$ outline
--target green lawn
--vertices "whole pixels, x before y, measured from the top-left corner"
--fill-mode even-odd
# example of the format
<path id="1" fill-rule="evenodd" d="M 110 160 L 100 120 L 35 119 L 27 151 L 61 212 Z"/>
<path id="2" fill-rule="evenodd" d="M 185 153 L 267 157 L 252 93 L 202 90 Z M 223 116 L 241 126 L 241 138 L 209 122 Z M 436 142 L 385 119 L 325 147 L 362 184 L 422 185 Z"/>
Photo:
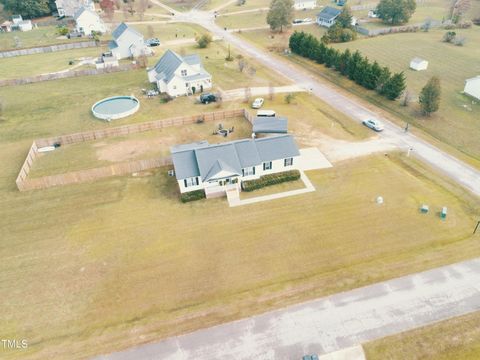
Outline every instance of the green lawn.
<path id="1" fill-rule="evenodd" d="M 180 23 L 173 23 L 171 24 L 136 24 L 132 26 L 142 33 L 143 33 L 145 37 L 158 37 L 162 43 L 163 42 L 174 40 L 178 40 L 184 38 L 188 39 L 190 38 L 194 38 L 201 34 L 206 33 L 205 29 L 199 26 L 194 24 Z"/>
<path id="2" fill-rule="evenodd" d="M 68 43 L 82 41 L 86 41 L 86 38 L 64 39 L 57 39 L 59 36 L 57 32 L 57 28 L 53 26 L 49 26 L 45 27 L 39 27 L 30 31 L 26 32 L 14 31 L 16 32 L 4 33 L 0 32 L 0 50 L 17 49 L 15 38 L 19 38 L 19 48 L 25 48 L 51 45 L 55 44 Z"/>
<path id="3" fill-rule="evenodd" d="M 162 0 L 161 2 L 170 7 L 178 11 L 182 11 L 182 12 L 191 10 L 199 1 L 200 0 Z"/>
<path id="4" fill-rule="evenodd" d="M 4 170 L 0 182 L 0 257 L 0 295 L 3 300 L 0 333 L 1 338 L 27 338 L 30 345 L 27 351 L 4 353 L 2 358 L 69 359 L 83 358 L 242 317 L 409 273 L 476 256 L 480 253 L 479 240 L 470 236 L 479 204 L 453 186 L 442 187 L 439 178 L 406 159 L 378 156 L 337 164 L 336 168 L 307 173 L 317 192 L 280 200 L 230 209 L 224 199 L 206 200 L 184 205 L 179 202 L 175 182 L 163 169 L 148 177 L 122 177 L 86 184 L 22 193 L 15 190 L 14 180 L 28 143 L 19 142 L 3 147 L 0 157 Z M 426 216 L 419 214 L 418 207 L 427 201 L 433 210 L 448 205 L 450 218 L 443 223 L 434 212 Z M 380 194 L 387 200 L 383 206 L 376 205 L 373 199 Z"/>
<path id="5" fill-rule="evenodd" d="M 103 49 L 101 47 L 95 48 L 76 49 L 43 54 L 28 55 L 10 58 L 0 59 L 0 79 L 8 79 L 19 78 L 42 74 L 59 71 L 66 70 L 72 67 L 69 63 L 70 60 L 74 60 L 76 64 L 81 57 L 97 57 L 102 53 Z"/>
<path id="6" fill-rule="evenodd" d="M 452 359 L 475 360 L 480 358 L 480 312 L 476 312 L 471 314 L 452 319 L 411 331 L 392 336 L 368 343 L 363 345 L 368 360 L 401 360 L 405 359 L 418 360 L 448 360 Z"/>

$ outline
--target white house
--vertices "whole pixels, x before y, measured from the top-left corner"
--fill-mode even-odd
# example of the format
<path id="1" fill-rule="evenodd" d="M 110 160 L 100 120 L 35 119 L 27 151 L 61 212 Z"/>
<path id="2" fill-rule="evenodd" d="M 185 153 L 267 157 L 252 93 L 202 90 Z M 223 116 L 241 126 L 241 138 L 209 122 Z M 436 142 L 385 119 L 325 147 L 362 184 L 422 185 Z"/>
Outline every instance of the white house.
<path id="1" fill-rule="evenodd" d="M 133 57 L 137 57 L 141 55 L 151 55 L 152 51 L 145 43 L 143 35 L 133 28 L 125 23 L 121 23 L 112 33 L 113 40 L 109 42 L 109 49 L 114 57 L 118 59 L 123 59 Z"/>
<path id="2" fill-rule="evenodd" d="M 158 90 L 162 93 L 166 93 L 173 97 L 187 95 L 196 93 L 212 87 L 212 77 L 203 67 L 199 55 L 189 55 L 182 57 L 171 50 L 167 50 L 154 67 L 147 70 L 148 78 L 151 83 L 156 83 Z"/>
<path id="3" fill-rule="evenodd" d="M 317 4 L 316 0 L 295 0 L 294 2 L 294 6 L 293 6 L 295 10 L 300 10 L 315 9 L 317 5 Z"/>
<path id="4" fill-rule="evenodd" d="M 378 16 L 376 12 L 376 10 L 369 10 L 368 13 L 368 17 L 371 18 L 378 18 Z"/>
<path id="5" fill-rule="evenodd" d="M 480 75 L 473 78 L 467 79 L 465 83 L 464 93 L 477 99 L 478 100 L 480 100 Z"/>
<path id="6" fill-rule="evenodd" d="M 323 8 L 321 12 L 317 15 L 317 24 L 329 28 L 335 24 L 337 17 L 341 14 L 341 10 L 327 6 L 327 7 Z"/>
<path id="7" fill-rule="evenodd" d="M 57 8 L 58 16 L 61 17 L 74 17 L 76 12 L 82 7 L 83 7 L 92 11 L 95 11 L 95 6 L 93 0 L 56 0 L 55 3 Z"/>
<path id="8" fill-rule="evenodd" d="M 181 193 L 203 189 L 208 197 L 224 195 L 226 190 L 233 187 L 239 189 L 243 181 L 257 179 L 264 175 L 297 169 L 297 161 L 300 154 L 292 135 L 288 134 L 255 139 L 246 139 L 218 144 L 210 144 L 206 141 L 171 147 L 172 158 L 176 177 Z"/>
<path id="9" fill-rule="evenodd" d="M 31 21 L 32 20 L 23 20 L 22 16 L 20 15 L 13 15 L 12 17 L 12 21 L 10 30 L 17 29 L 15 30 L 24 31 L 30 31 L 33 29 L 33 25 Z"/>
<path id="10" fill-rule="evenodd" d="M 417 71 L 427 70 L 429 62 L 425 60 L 417 57 L 413 58 L 410 63 L 410 68 Z"/>
<path id="11" fill-rule="evenodd" d="M 90 35 L 94 32 L 101 33 L 106 33 L 107 29 L 103 21 L 102 21 L 97 13 L 87 8 L 82 7 L 74 14 L 74 18 L 76 25 L 75 30 L 86 35 Z"/>

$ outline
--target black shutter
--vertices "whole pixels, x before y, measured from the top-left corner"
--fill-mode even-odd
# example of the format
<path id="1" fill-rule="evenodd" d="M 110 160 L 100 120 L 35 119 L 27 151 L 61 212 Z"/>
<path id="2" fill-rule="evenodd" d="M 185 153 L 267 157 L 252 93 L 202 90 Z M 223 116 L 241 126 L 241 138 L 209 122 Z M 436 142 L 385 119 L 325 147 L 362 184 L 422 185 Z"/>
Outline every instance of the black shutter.
<path id="1" fill-rule="evenodd" d="M 184 179 L 184 186 L 187 187 L 188 187 L 187 183 L 187 179 Z"/>
<path id="2" fill-rule="evenodd" d="M 255 166 L 253 166 L 253 175 L 255 175 Z"/>
<path id="3" fill-rule="evenodd" d="M 196 185 L 198 186 L 199 185 L 199 181 L 198 177 L 194 178 L 196 179 Z"/>

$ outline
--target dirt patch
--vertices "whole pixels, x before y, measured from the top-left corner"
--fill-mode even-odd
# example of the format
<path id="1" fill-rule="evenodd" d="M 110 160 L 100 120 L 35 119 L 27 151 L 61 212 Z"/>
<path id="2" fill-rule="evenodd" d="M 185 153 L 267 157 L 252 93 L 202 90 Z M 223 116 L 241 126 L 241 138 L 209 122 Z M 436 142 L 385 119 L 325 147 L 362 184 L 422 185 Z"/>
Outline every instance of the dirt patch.
<path id="1" fill-rule="evenodd" d="M 98 160 L 114 162 L 121 162 L 133 160 L 146 153 L 159 153 L 168 147 L 169 141 L 171 139 L 159 138 L 151 138 L 153 139 L 131 140 L 127 140 L 112 144 L 97 144 L 98 148 L 96 152 Z"/>

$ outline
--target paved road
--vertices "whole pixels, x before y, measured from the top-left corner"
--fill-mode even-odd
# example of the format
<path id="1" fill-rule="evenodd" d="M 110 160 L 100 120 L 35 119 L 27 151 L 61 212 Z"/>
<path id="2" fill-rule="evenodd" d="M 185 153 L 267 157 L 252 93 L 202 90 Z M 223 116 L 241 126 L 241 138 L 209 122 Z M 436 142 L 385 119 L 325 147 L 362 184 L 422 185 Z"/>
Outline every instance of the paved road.
<path id="1" fill-rule="evenodd" d="M 432 166 L 475 194 L 480 196 L 480 171 L 448 154 L 425 141 L 409 133 L 405 134 L 403 130 L 360 104 L 352 97 L 347 97 L 340 93 L 334 85 L 320 81 L 301 67 L 273 56 L 261 49 L 227 31 L 215 24 L 213 14 L 206 12 L 194 11 L 177 15 L 177 20 L 199 23 L 217 36 L 221 37 L 244 53 L 254 58 L 270 69 L 288 78 L 296 84 L 302 86 L 316 96 L 359 122 L 372 117 L 379 119 L 386 124 L 385 131 L 380 135 L 403 149 L 413 148 L 415 156 Z"/>
<path id="2" fill-rule="evenodd" d="M 293 306 L 235 322 L 228 323 L 124 351 L 100 357 L 98 359 L 121 360 L 130 359 L 141 360 L 152 359 L 171 360 L 256 359 L 268 359 L 284 360 L 300 359 L 304 353 L 315 352 L 320 354 L 335 351 L 372 340 L 471 312 L 480 310 L 480 260 L 472 260 L 380 283 Z"/>

